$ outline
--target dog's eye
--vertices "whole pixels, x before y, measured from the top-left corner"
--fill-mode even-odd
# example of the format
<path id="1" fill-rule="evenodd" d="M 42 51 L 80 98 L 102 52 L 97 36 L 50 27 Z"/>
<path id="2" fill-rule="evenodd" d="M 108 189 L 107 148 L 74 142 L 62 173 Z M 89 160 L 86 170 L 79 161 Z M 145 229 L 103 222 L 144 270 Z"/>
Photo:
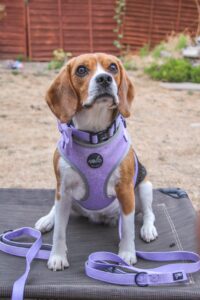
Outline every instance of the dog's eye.
<path id="1" fill-rule="evenodd" d="M 88 70 L 87 67 L 86 67 L 82 65 L 80 66 L 76 69 L 76 75 L 80 76 L 78 77 L 83 77 L 87 75 L 88 74 Z"/>
<path id="2" fill-rule="evenodd" d="M 115 63 L 111 63 L 109 67 L 108 66 L 109 71 L 115 74 L 118 72 L 118 68 L 116 64 Z"/>

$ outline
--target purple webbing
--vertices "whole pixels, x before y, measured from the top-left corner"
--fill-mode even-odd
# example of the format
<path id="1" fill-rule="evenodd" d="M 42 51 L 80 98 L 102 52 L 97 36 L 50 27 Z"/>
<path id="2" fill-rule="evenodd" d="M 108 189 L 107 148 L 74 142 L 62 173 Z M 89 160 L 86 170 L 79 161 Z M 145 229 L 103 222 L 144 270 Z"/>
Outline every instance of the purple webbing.
<path id="1" fill-rule="evenodd" d="M 9 232 L 5 233 L 1 238 L 0 245 L 0 250 L 12 255 L 21 256 L 25 257 L 26 259 L 26 266 L 25 271 L 22 276 L 15 281 L 13 286 L 12 295 L 12 300 L 23 300 L 24 290 L 25 285 L 30 269 L 31 263 L 33 260 L 37 255 L 42 245 L 42 237 L 41 232 L 32 228 L 26 227 Z M 34 243 L 32 243 L 30 248 L 26 248 L 20 247 L 24 244 L 22 243 L 17 243 L 19 242 L 11 243 L 9 246 L 9 241 L 17 237 L 23 236 L 24 235 L 30 236 L 36 239 Z M 40 254 L 40 258 L 45 259 L 47 259 L 49 255 L 49 251 L 47 251 L 47 250 L 42 252 L 42 254 Z"/>

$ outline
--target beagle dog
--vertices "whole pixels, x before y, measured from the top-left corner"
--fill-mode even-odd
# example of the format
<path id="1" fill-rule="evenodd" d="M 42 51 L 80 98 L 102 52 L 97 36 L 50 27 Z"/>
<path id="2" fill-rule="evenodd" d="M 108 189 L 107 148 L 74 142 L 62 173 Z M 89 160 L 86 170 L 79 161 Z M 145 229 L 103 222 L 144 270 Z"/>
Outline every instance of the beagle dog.
<path id="1" fill-rule="evenodd" d="M 157 231 L 154 225 L 155 218 L 152 209 L 152 184 L 146 179 L 146 170 L 138 160 L 126 131 L 125 118 L 129 117 L 134 96 L 134 87 L 119 59 L 114 56 L 101 53 L 85 54 L 72 58 L 62 69 L 50 86 L 46 95 L 46 100 L 50 108 L 58 120 L 59 129 L 61 133 L 61 138 L 55 151 L 53 159 L 54 167 L 57 183 L 54 205 L 48 214 L 37 221 L 34 227 L 44 233 L 50 231 L 54 225 L 53 244 L 48 263 L 48 268 L 55 271 L 64 269 L 69 266 L 67 257 L 66 230 L 71 209 L 77 213 L 86 217 L 93 222 L 111 224 L 116 223 L 120 213 L 121 233 L 118 255 L 129 264 L 136 264 L 135 243 L 135 211 L 143 211 L 143 223 L 140 234 L 143 240 L 147 242 L 153 241 L 157 236 Z"/>

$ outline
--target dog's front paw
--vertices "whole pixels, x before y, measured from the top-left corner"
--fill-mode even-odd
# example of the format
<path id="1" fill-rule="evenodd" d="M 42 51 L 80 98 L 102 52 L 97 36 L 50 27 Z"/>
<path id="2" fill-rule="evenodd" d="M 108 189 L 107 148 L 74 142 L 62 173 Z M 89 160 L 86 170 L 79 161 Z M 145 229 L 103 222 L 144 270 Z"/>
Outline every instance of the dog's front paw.
<path id="1" fill-rule="evenodd" d="M 53 228 L 54 224 L 54 217 L 50 214 L 49 214 L 45 216 L 40 218 L 35 224 L 35 228 L 43 233 L 50 231 Z"/>
<path id="2" fill-rule="evenodd" d="M 151 225 L 146 224 L 142 226 L 141 231 L 140 230 L 141 237 L 144 241 L 149 243 L 150 242 L 156 239 L 158 235 L 157 231 L 154 225 L 153 224 Z"/>
<path id="3" fill-rule="evenodd" d="M 137 261 L 136 254 L 134 250 L 133 252 L 127 251 L 119 251 L 118 255 L 128 264 L 131 265 L 135 264 Z"/>
<path id="4" fill-rule="evenodd" d="M 57 254 L 54 254 L 50 255 L 50 256 L 47 264 L 48 268 L 54 271 L 56 271 L 65 270 L 63 269 L 69 267 L 69 265 L 66 254 L 62 255 Z"/>

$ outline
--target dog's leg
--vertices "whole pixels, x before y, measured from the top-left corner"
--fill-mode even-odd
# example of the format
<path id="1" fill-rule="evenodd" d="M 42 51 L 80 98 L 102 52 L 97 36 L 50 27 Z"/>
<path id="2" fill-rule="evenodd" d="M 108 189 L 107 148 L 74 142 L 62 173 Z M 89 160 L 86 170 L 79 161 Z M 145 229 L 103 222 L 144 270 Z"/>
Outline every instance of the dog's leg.
<path id="1" fill-rule="evenodd" d="M 147 181 L 143 181 L 138 185 L 139 197 L 141 202 L 143 217 L 143 225 L 140 232 L 141 236 L 144 241 L 149 242 L 155 240 L 157 236 L 158 236 L 157 231 L 154 225 L 155 217 L 152 208 L 153 195 L 153 191 L 151 182 Z"/>
<path id="2" fill-rule="evenodd" d="M 133 264 L 137 261 L 136 257 L 135 248 L 135 198 L 133 182 L 134 168 L 134 160 L 133 149 L 131 148 L 123 161 L 120 166 L 120 178 L 115 187 L 116 194 L 120 204 L 121 212 L 121 240 L 119 244 L 119 256 L 123 259 L 129 264 Z"/>
<path id="3" fill-rule="evenodd" d="M 62 157 L 59 161 L 59 174 L 60 176 L 59 185 L 57 185 L 57 189 L 56 198 L 58 199 L 55 203 L 54 231 L 53 238 L 53 244 L 52 248 L 48 262 L 48 268 L 55 271 L 62 270 L 69 265 L 67 258 L 66 233 L 66 229 L 68 222 L 72 204 L 72 199 L 80 200 L 84 197 L 85 193 L 85 187 L 84 183 L 79 174 L 72 168 L 69 165 Z M 57 175 L 57 179 L 59 178 Z"/>
<path id="4" fill-rule="evenodd" d="M 40 218 L 35 224 L 35 228 L 42 232 L 43 233 L 50 231 L 53 227 L 54 226 L 55 212 L 55 205 L 53 205 L 53 206 L 48 214 Z"/>
<path id="5" fill-rule="evenodd" d="M 116 190 L 118 199 L 120 203 L 121 213 L 121 239 L 119 245 L 119 253 L 118 251 L 119 256 L 123 259 L 129 264 L 135 264 L 137 260 L 136 258 L 135 247 L 135 212 L 134 191 L 133 184 L 131 183 L 128 185 L 123 185 L 123 182 L 122 184 L 118 184 Z"/>
<path id="6" fill-rule="evenodd" d="M 130 264 L 134 264 L 137 262 L 135 250 L 135 211 L 133 210 L 132 212 L 127 215 L 123 213 L 123 210 L 121 210 L 121 240 L 119 244 L 119 250 L 118 255 L 123 259 L 124 259 L 126 263 Z"/>
<path id="7" fill-rule="evenodd" d="M 66 227 L 68 223 L 69 216 L 71 208 L 71 204 L 72 200 L 70 191 L 71 190 L 67 189 L 65 191 L 61 192 L 61 199 L 57 200 L 55 204 L 55 223 L 54 225 L 53 244 L 52 248 L 48 262 L 48 268 L 54 270 L 52 271 L 62 270 L 66 267 L 70 266 L 69 265 L 67 258 L 66 234 Z"/>

